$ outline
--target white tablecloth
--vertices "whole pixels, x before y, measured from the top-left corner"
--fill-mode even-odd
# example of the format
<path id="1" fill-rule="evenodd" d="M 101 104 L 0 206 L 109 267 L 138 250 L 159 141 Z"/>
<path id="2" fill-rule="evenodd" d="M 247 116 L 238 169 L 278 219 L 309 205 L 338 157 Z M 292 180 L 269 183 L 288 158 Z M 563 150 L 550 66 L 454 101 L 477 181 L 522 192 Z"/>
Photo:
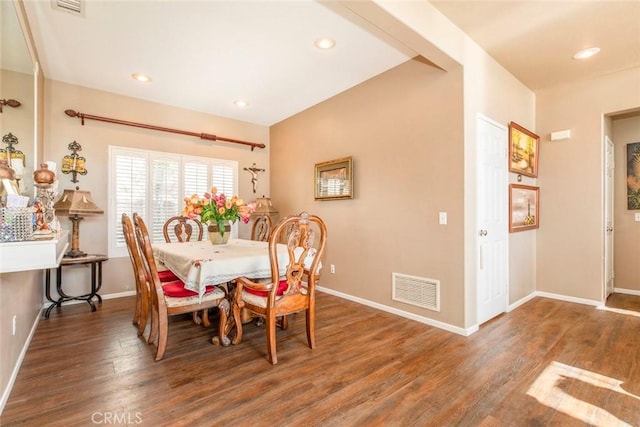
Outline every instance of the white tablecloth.
<path id="1" fill-rule="evenodd" d="M 271 277 L 271 270 L 267 242 L 238 239 L 230 239 L 226 245 L 214 245 L 208 240 L 177 243 L 156 243 L 152 245 L 155 258 L 178 276 L 185 284 L 185 288 L 198 293 L 201 297 L 204 293 L 206 286 L 222 284 L 241 276 L 253 279 Z M 287 246 L 279 244 L 278 249 L 279 272 L 281 276 L 285 274 L 288 263 Z"/>

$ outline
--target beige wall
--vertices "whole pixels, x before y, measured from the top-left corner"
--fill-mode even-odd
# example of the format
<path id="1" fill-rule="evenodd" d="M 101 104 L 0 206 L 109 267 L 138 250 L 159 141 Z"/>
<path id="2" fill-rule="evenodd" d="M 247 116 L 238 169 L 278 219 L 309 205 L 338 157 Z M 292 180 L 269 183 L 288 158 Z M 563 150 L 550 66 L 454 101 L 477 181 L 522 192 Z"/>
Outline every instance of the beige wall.
<path id="1" fill-rule="evenodd" d="M 326 222 L 329 233 L 322 280 L 323 287 L 458 326 L 464 326 L 464 297 L 463 139 L 462 72 L 460 67 L 444 72 L 412 60 L 278 124 L 271 128 L 272 199 L 282 215 L 307 210 L 320 216 Z M 314 163 L 353 155 L 354 167 L 354 199 L 335 201 L 314 201 L 313 183 Z M 391 300 L 391 272 L 441 280 L 441 313 L 435 312 Z M 439 211 L 449 212 L 448 225 L 438 225 Z M 327 266 L 336 265 L 336 274 L 329 274 Z"/>
<path id="2" fill-rule="evenodd" d="M 469 332 L 476 325 L 478 252 L 476 206 L 478 202 L 476 198 L 476 123 L 480 114 L 504 126 L 514 121 L 535 132 L 535 95 L 519 81 L 488 55 L 472 40 L 428 2 L 393 2 L 374 0 L 368 2 L 340 2 L 345 6 L 354 11 L 407 47 L 448 71 L 455 70 L 462 64 L 464 72 L 464 92 L 463 96 L 464 114 L 464 155 L 462 160 L 464 168 L 464 224 L 465 234 L 464 299 L 457 303 L 465 307 L 464 326 Z M 515 303 L 534 292 L 536 280 L 536 230 L 509 235 L 509 303 Z M 524 178 L 524 183 L 535 185 L 535 179 Z M 516 176 L 511 174 L 509 180 L 514 181 Z"/>
<path id="3" fill-rule="evenodd" d="M 640 257 L 640 222 L 634 220 L 634 214 L 639 214 L 640 210 L 627 210 L 627 194 L 626 177 L 627 167 L 626 144 L 640 142 L 640 116 L 613 121 L 612 139 L 615 147 L 615 162 L 616 166 L 614 184 L 614 260 L 615 288 L 640 292 L 640 265 L 638 261 Z"/>
<path id="4" fill-rule="evenodd" d="M 537 92 L 536 126 L 541 138 L 541 153 L 538 183 L 541 189 L 541 213 L 537 249 L 537 290 L 594 301 L 601 301 L 603 297 L 603 172 L 603 115 L 640 107 L 640 69 L 636 68 L 587 81 L 554 87 Z M 571 129 L 571 139 L 551 142 L 550 132 Z"/>
<path id="5" fill-rule="evenodd" d="M 106 211 L 104 215 L 86 217 L 80 224 L 80 249 L 89 253 L 107 253 L 108 213 L 108 146 L 113 145 L 192 155 L 235 160 L 239 161 L 239 196 L 247 200 L 254 199 L 249 174 L 242 169 L 255 163 L 269 172 L 269 135 L 267 127 L 167 106 L 51 80 L 47 80 L 45 90 L 45 159 L 57 162 L 60 194 L 63 189 L 75 188 L 70 175 L 61 174 L 59 170 L 63 156 L 69 154 L 68 144 L 75 140 L 82 146 L 81 155 L 86 158 L 87 175 L 79 177 L 79 189 L 90 191 L 97 205 Z M 82 113 L 196 132 L 203 132 L 246 141 L 265 143 L 268 148 L 252 150 L 248 146 L 218 142 L 204 141 L 197 138 L 89 120 L 82 127 L 80 119 L 68 117 L 64 112 L 68 108 Z M 101 294 L 106 295 L 135 290 L 129 258 L 112 258 L 104 266 L 104 279 Z M 75 293 L 86 289 L 88 278 L 86 268 L 64 270 L 65 289 Z M 266 194 L 270 193 L 269 174 L 260 174 L 258 189 Z M 240 236 L 248 236 L 250 232 L 248 225 L 240 224 Z M 67 218 L 61 217 L 62 228 L 71 229 L 71 223 Z"/>
<path id="6" fill-rule="evenodd" d="M 0 392 L 2 396 L 0 403 L 0 412 L 10 390 L 8 386 L 18 362 L 22 351 L 24 350 L 31 331 L 38 319 L 43 297 L 43 274 L 39 271 L 21 272 L 0 274 Z M 16 334 L 12 335 L 12 324 L 14 315 L 16 319 Z"/>

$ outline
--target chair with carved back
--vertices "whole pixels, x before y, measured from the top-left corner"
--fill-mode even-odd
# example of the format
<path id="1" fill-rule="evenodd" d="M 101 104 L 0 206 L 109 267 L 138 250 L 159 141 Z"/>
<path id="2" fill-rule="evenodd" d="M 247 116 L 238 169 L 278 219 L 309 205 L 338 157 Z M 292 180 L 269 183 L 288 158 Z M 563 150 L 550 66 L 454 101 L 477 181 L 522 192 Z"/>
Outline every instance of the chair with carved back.
<path id="1" fill-rule="evenodd" d="M 258 215 L 254 217 L 251 233 L 251 240 L 262 241 L 267 242 L 272 228 L 272 223 L 271 218 L 267 215 Z"/>
<path id="2" fill-rule="evenodd" d="M 175 240 L 181 242 L 190 241 L 194 233 L 194 229 L 197 233 L 197 240 L 199 241 L 203 239 L 203 226 L 201 222 L 195 219 L 192 219 L 181 216 L 172 216 L 163 224 L 163 232 L 166 243 L 169 243 Z"/>
<path id="3" fill-rule="evenodd" d="M 184 282 L 178 280 L 166 283 L 162 283 L 159 278 L 157 266 L 146 225 L 139 215 L 134 214 L 135 233 L 141 255 L 142 263 L 144 270 L 149 282 L 149 294 L 151 317 L 150 342 L 157 342 L 155 360 L 158 361 L 162 359 L 166 350 L 168 334 L 168 316 L 184 314 L 215 307 L 218 307 L 220 312 L 218 338 L 220 343 L 227 346 L 228 342 L 225 332 L 230 308 L 226 292 L 223 288 L 216 286 L 208 286 L 201 300 L 198 294 L 185 288 Z"/>
<path id="4" fill-rule="evenodd" d="M 310 348 L 315 348 L 315 287 L 319 279 L 320 262 L 325 246 L 327 233 L 325 223 L 318 217 L 304 212 L 299 215 L 287 217 L 276 225 L 269 238 L 268 246 L 271 268 L 271 279 L 269 283 L 259 283 L 244 277 L 237 278 L 235 295 L 233 299 L 233 312 L 236 323 L 237 333 L 233 341 L 234 345 L 242 341 L 242 325 L 239 321 L 241 310 L 246 309 L 255 315 L 262 317 L 265 321 L 268 359 L 273 364 L 277 364 L 276 343 L 276 319 L 300 312 L 305 312 L 307 341 Z M 286 244 L 288 254 L 286 260 L 278 260 L 277 251 L 281 232 L 289 228 L 294 224 Z M 286 262 L 286 274 L 280 277 L 280 262 Z"/>
<path id="5" fill-rule="evenodd" d="M 138 327 L 138 336 L 142 336 L 146 328 L 149 316 L 149 307 L 148 282 L 143 267 L 134 231 L 134 227 L 131 218 L 126 213 L 122 213 L 122 229 L 133 270 L 136 287 L 136 296 L 134 314 L 132 323 Z M 158 271 L 161 282 L 171 282 L 178 279 L 170 270 Z"/>
<path id="6" fill-rule="evenodd" d="M 197 238 L 198 242 L 203 239 L 203 233 L 204 229 L 202 223 L 196 219 L 192 219 L 181 216 L 174 216 L 167 219 L 163 226 L 163 234 L 166 242 L 170 243 L 175 241 L 180 242 L 192 241 L 192 236 Z M 202 323 L 204 327 L 209 327 L 210 324 L 207 310 L 200 313 L 194 312 L 192 316 L 194 323 L 198 324 Z"/>
<path id="7" fill-rule="evenodd" d="M 296 229 L 297 225 L 295 222 L 289 222 L 279 230 L 278 237 L 278 242 L 284 244 L 288 242 L 289 235 Z"/>

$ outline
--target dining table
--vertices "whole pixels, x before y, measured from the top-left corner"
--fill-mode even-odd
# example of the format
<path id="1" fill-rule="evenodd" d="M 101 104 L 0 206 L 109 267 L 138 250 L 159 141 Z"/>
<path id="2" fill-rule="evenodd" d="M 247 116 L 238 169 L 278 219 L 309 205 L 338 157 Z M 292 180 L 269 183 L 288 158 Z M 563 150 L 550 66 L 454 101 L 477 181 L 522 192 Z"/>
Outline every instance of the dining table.
<path id="1" fill-rule="evenodd" d="M 268 242 L 240 239 L 229 239 L 228 243 L 214 245 L 209 240 L 167 243 L 156 243 L 152 244 L 155 259 L 171 271 L 181 280 L 185 283 L 185 288 L 197 293 L 202 298 L 207 286 L 212 286 L 225 284 L 239 277 L 246 277 L 252 279 L 271 278 L 271 268 L 268 247 Z M 283 244 L 278 244 L 277 249 L 280 276 L 285 275 L 288 262 L 287 246 Z"/>

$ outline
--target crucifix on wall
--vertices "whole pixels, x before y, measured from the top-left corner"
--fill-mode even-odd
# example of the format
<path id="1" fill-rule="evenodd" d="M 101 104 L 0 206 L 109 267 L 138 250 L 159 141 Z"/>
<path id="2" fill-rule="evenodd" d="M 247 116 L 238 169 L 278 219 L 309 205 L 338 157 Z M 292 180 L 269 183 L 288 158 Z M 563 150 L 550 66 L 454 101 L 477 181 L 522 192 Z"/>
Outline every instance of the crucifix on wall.
<path id="1" fill-rule="evenodd" d="M 253 163 L 252 167 L 248 168 L 245 167 L 244 170 L 249 172 L 252 176 L 251 181 L 253 189 L 253 192 L 255 195 L 257 186 L 258 180 L 258 174 L 265 171 L 265 169 L 263 169 L 257 168 L 255 163 Z"/>

